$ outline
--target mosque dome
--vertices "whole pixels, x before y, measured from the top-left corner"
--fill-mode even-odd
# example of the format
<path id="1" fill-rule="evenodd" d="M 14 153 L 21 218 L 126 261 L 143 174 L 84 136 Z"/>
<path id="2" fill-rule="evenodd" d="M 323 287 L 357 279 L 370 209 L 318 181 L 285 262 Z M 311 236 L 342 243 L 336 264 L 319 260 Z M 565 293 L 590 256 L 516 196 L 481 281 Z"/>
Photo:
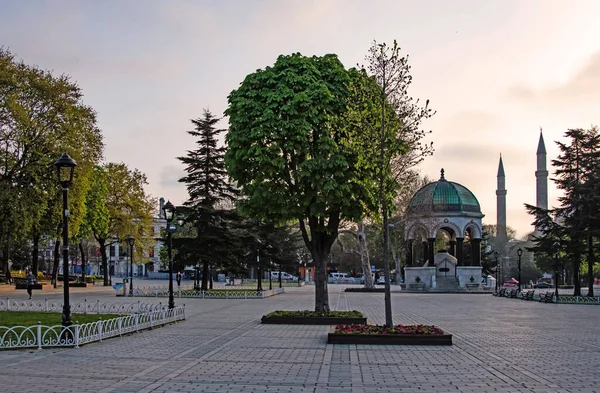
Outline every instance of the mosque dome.
<path id="1" fill-rule="evenodd" d="M 473 213 L 481 215 L 481 209 L 478 201 L 473 193 L 465 187 L 457 183 L 445 180 L 444 171 L 442 168 L 440 179 L 436 182 L 429 183 L 418 190 L 414 195 L 410 202 L 408 212 L 420 214 L 433 213 L 459 213 L 466 214 Z"/>

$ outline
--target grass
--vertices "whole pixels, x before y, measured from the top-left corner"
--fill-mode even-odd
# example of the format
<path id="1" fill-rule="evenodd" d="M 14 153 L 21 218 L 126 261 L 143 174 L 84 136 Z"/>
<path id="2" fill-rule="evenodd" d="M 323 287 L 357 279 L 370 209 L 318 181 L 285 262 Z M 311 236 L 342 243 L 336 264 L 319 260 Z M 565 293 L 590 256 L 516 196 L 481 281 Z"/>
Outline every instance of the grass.
<path id="1" fill-rule="evenodd" d="M 28 326 L 37 325 L 38 321 L 47 326 L 61 325 L 62 321 L 62 314 L 54 312 L 15 311 L 0 311 L 0 326 L 10 327 L 17 326 Z M 73 324 L 77 321 L 81 324 L 95 322 L 101 319 L 104 320 L 116 318 L 123 315 L 111 314 L 72 314 Z"/>
<path id="2" fill-rule="evenodd" d="M 290 311 L 278 310 L 270 313 L 266 315 L 268 317 L 272 316 L 283 317 L 332 317 L 355 318 L 360 318 L 364 317 L 362 313 L 358 311 L 330 311 L 329 313 L 312 311 L 310 310 L 304 310 Z"/>

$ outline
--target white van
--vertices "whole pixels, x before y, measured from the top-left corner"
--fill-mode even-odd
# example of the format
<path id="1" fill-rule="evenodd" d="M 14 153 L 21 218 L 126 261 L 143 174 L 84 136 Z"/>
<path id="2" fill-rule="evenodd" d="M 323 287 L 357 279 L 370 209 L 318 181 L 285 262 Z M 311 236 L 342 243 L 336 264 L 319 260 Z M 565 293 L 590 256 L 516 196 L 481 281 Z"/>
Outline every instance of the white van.
<path id="1" fill-rule="evenodd" d="M 328 283 L 350 283 L 350 284 L 355 282 L 355 280 L 353 277 L 349 277 L 347 273 L 333 272 L 334 273 L 329 273 L 328 278 Z"/>
<path id="2" fill-rule="evenodd" d="M 297 279 L 294 276 L 286 272 L 281 272 L 281 277 L 282 281 L 294 281 Z M 279 279 L 279 272 L 277 271 L 272 271 L 271 274 L 271 280 L 278 281 Z"/>

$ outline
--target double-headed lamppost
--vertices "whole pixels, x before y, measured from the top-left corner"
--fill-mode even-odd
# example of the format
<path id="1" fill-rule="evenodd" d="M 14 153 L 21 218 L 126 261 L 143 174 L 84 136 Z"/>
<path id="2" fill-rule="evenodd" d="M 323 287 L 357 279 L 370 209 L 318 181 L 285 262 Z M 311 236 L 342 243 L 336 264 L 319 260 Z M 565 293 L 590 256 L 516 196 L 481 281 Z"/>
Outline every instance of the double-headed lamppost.
<path id="1" fill-rule="evenodd" d="M 128 246 L 129 244 L 130 265 L 130 275 L 129 296 L 133 296 L 133 250 L 135 239 L 133 236 L 129 235 L 127 238 Z"/>
<path id="2" fill-rule="evenodd" d="M 62 188 L 63 210 L 63 289 L 64 299 L 62 319 L 62 323 L 63 327 L 68 327 L 72 324 L 69 297 L 69 249 L 68 220 L 69 216 L 68 203 L 68 190 L 73 180 L 74 169 L 77 164 L 67 153 L 63 153 L 54 164 L 56 166 L 58 181 Z"/>
<path id="3" fill-rule="evenodd" d="M 559 265 L 558 264 L 558 258 L 560 246 L 560 243 L 557 241 L 553 243 L 553 246 L 555 254 L 555 262 L 554 266 L 555 280 L 555 292 L 556 302 L 558 303 L 559 296 L 558 287 L 558 283 L 559 279 L 558 270 Z"/>
<path id="4" fill-rule="evenodd" d="M 163 207 L 163 213 L 167 223 L 166 227 L 168 248 L 168 257 L 169 279 L 169 295 L 168 308 L 171 309 L 175 307 L 174 299 L 173 294 L 173 273 L 172 250 L 172 233 L 176 232 L 176 227 L 172 223 L 175 211 L 175 207 L 169 200 Z M 183 217 L 178 217 L 178 224 L 182 225 L 183 221 Z"/>
<path id="5" fill-rule="evenodd" d="M 517 249 L 518 261 L 518 290 L 520 293 L 522 288 L 521 285 L 521 257 L 523 252 L 524 251 L 520 248 Z"/>
<path id="6" fill-rule="evenodd" d="M 494 255 L 496 267 L 496 280 L 495 287 L 496 293 L 498 290 L 499 270 L 499 266 L 498 262 L 499 256 L 499 252 L 495 250 Z"/>

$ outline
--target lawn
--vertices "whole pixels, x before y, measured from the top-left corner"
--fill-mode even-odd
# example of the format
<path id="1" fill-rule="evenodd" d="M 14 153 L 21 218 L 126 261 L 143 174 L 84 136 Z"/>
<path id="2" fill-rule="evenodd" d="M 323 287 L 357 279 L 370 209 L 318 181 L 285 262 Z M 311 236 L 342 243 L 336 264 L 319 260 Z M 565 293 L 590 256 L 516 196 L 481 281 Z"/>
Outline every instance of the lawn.
<path id="1" fill-rule="evenodd" d="M 26 326 L 37 325 L 39 321 L 43 325 L 49 326 L 61 325 L 62 321 L 62 314 L 54 312 L 15 311 L 0 311 L 0 326 L 8 327 L 17 326 Z M 101 319 L 104 320 L 120 317 L 122 315 L 112 314 L 71 314 L 71 317 L 74 324 L 77 320 L 81 324 L 95 322 Z"/>

